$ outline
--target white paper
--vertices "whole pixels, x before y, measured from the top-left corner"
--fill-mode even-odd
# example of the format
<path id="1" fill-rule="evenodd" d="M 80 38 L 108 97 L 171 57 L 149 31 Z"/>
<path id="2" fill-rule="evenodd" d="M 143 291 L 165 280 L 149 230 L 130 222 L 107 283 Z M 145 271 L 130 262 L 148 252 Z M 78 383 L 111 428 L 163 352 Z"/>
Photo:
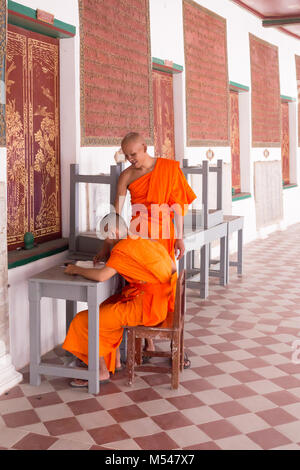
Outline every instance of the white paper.
<path id="1" fill-rule="evenodd" d="M 92 260 L 79 260 L 78 262 L 77 260 L 75 264 L 80 267 L 87 268 L 96 268 L 100 269 L 104 267 L 105 263 L 103 262 L 98 263 L 95 265 L 94 265 Z"/>

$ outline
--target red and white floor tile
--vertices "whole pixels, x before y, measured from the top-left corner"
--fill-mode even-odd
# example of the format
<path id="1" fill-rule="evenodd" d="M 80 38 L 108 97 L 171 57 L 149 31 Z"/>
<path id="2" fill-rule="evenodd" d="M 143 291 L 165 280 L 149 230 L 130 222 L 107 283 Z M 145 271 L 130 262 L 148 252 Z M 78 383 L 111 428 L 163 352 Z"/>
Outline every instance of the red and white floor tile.
<path id="1" fill-rule="evenodd" d="M 225 287 L 219 286 L 216 278 L 210 279 L 210 295 L 206 301 L 199 299 L 196 291 L 188 290 L 185 341 L 185 347 L 192 361 L 192 367 L 182 373 L 179 391 L 171 391 L 169 375 L 156 373 L 145 365 L 137 374 L 135 385 L 131 388 L 126 385 L 125 371 L 115 374 L 110 383 L 103 386 L 98 396 L 89 395 L 87 391 L 70 389 L 67 379 L 45 377 L 40 387 L 31 387 L 28 382 L 28 368 L 24 370 L 24 381 L 0 397 L 0 449 L 129 449 L 250 449 L 300 449 L 300 366 L 295 359 L 299 359 L 292 343 L 300 338 L 300 284 L 298 279 L 300 252 L 300 224 L 281 232 L 277 232 L 266 239 L 253 242 L 244 247 L 244 275 L 238 278 L 235 269 L 231 268 L 230 284 Z M 60 361 L 59 348 L 46 355 L 46 359 Z"/>

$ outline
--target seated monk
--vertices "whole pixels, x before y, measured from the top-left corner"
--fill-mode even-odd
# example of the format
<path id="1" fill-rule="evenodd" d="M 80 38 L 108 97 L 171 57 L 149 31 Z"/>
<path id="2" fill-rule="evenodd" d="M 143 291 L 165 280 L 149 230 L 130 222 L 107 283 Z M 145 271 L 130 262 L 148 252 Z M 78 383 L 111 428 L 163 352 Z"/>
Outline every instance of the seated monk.
<path id="1" fill-rule="evenodd" d="M 134 235 L 130 233 L 124 220 L 120 215 L 113 213 L 103 217 L 100 226 L 101 235 L 114 239 L 114 245 L 107 263 L 102 269 L 84 268 L 74 265 L 68 265 L 65 270 L 66 274 L 74 275 L 78 274 L 95 281 L 103 282 L 109 279 L 117 273 L 123 276 L 129 284 L 124 287 L 121 293 L 112 296 L 100 305 L 99 310 L 100 318 L 99 338 L 100 372 L 100 384 L 109 381 L 110 374 L 121 366 L 118 349 L 121 343 L 123 334 L 123 326 L 134 326 L 138 325 L 153 326 L 164 321 L 169 311 L 174 309 L 174 291 L 171 286 L 176 275 L 176 266 L 167 251 L 160 243 Z M 83 310 L 76 315 L 70 325 L 63 347 L 77 357 L 86 364 L 88 364 L 88 310 Z M 74 379 L 70 384 L 75 387 L 87 387 L 88 380 Z"/>

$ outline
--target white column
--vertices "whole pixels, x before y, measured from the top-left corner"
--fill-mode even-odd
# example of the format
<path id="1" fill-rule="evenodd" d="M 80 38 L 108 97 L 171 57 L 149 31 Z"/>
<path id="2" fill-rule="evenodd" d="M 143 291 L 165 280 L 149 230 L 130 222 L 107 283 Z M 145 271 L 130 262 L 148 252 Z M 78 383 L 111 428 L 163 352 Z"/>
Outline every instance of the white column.
<path id="1" fill-rule="evenodd" d="M 22 380 L 22 374 L 16 371 L 12 363 L 10 354 L 9 353 L 9 327 L 8 304 L 8 274 L 7 251 L 7 238 L 6 234 L 7 230 L 6 191 L 6 186 L 5 182 L 0 182 L 0 395 L 13 387 Z"/>

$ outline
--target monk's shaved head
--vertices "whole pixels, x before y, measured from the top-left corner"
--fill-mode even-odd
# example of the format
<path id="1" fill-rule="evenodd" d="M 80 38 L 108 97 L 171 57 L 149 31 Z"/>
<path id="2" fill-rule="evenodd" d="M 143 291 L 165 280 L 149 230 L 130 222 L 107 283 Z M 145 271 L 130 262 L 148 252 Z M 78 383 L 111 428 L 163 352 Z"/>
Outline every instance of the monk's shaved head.
<path id="1" fill-rule="evenodd" d="M 129 161 L 134 169 L 141 169 L 145 163 L 150 157 L 147 153 L 147 146 L 145 142 L 144 137 L 140 134 L 136 132 L 130 132 L 123 138 L 121 144 L 123 152 L 127 161 Z"/>
<path id="2" fill-rule="evenodd" d="M 124 150 L 128 144 L 137 143 L 145 144 L 145 140 L 142 135 L 136 132 L 131 132 L 127 134 L 126 134 L 122 140 L 121 145 L 122 149 Z"/>

